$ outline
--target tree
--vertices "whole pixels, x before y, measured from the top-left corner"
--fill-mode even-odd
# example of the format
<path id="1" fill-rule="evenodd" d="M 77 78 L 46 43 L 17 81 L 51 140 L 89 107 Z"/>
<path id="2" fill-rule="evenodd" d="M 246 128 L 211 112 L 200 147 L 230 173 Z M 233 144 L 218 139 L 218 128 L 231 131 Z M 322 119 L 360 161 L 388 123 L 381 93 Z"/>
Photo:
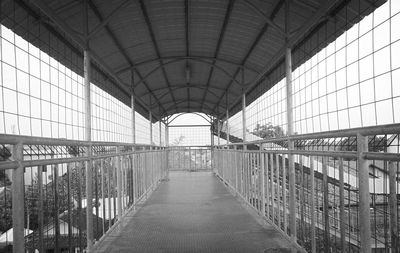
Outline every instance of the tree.
<path id="1" fill-rule="evenodd" d="M 276 138 L 281 137 L 286 135 L 283 129 L 279 126 L 276 126 L 272 125 L 270 122 L 265 125 L 260 125 L 259 122 L 251 133 L 255 135 L 264 139 Z"/>
<path id="2" fill-rule="evenodd" d="M 0 198 L 0 232 L 4 232 L 11 228 L 12 226 L 12 211 L 11 192 L 9 186 L 5 187 L 4 188 Z"/>

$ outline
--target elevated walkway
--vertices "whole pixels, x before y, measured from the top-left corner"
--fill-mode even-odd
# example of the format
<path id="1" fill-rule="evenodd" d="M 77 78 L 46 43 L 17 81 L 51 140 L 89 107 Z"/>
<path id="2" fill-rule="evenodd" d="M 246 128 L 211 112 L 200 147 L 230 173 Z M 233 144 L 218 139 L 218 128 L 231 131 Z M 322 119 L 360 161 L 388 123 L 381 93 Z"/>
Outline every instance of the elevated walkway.
<path id="1" fill-rule="evenodd" d="M 169 181 L 162 183 L 144 205 L 136 212 L 128 213 L 121 228 L 117 228 L 113 231 L 95 248 L 95 252 L 290 252 L 290 242 L 279 232 L 269 225 L 261 225 L 241 204 L 211 172 L 171 172 Z"/>

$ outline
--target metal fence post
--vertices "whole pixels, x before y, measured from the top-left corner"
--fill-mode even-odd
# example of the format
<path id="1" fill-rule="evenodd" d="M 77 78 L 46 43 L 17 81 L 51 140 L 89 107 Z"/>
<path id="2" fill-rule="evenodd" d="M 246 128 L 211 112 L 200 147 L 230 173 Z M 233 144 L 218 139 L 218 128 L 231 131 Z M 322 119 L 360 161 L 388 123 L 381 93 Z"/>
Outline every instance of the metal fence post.
<path id="1" fill-rule="evenodd" d="M 311 251 L 312 253 L 316 253 L 316 241 L 315 234 L 316 236 L 315 221 L 315 214 L 314 216 L 315 208 L 315 193 L 314 164 L 314 157 L 310 156 L 309 158 L 310 166 L 310 189 L 311 193 L 310 200 L 310 205 L 311 212 L 310 210 L 311 222 Z"/>
<path id="2" fill-rule="evenodd" d="M 397 166 L 395 166 L 394 162 L 389 162 L 389 198 L 390 220 L 390 225 L 391 245 L 391 249 L 395 252 L 400 252 L 399 234 L 398 225 L 398 208 L 397 189 Z"/>
<path id="3" fill-rule="evenodd" d="M 13 253 L 25 253 L 24 232 L 24 172 L 24 168 L 21 163 L 23 160 L 23 147 L 22 143 L 17 143 L 19 144 L 14 145 L 12 154 L 14 159 L 19 163 L 18 167 L 12 171 L 12 214 L 13 236 Z"/>
<path id="4" fill-rule="evenodd" d="M 343 158 L 339 158 L 339 191 L 340 211 L 340 237 L 340 242 L 342 250 L 344 250 L 345 246 L 345 232 L 346 234 L 345 227 L 345 217 L 344 198 L 344 175 Z"/>
<path id="5" fill-rule="evenodd" d="M 117 212 L 118 220 L 122 221 L 122 172 L 121 157 L 119 156 L 121 152 L 121 147 L 118 146 L 116 149 L 117 152 L 116 157 L 117 178 L 117 206 L 118 214 Z"/>
<path id="6" fill-rule="evenodd" d="M 368 151 L 368 137 L 357 134 L 357 164 L 359 176 L 358 186 L 359 188 L 359 212 L 360 244 L 360 248 L 361 252 L 366 253 L 371 253 L 371 231 L 370 222 L 371 224 L 370 215 L 370 203 L 369 180 L 369 165 L 367 160 L 363 157 L 363 153 Z"/>
<path id="7" fill-rule="evenodd" d="M 260 177 L 261 198 L 261 213 L 264 218 L 265 215 L 265 169 L 264 158 L 265 154 L 263 152 L 263 144 L 260 144 Z"/>
<path id="8" fill-rule="evenodd" d="M 324 226 L 324 244 L 325 252 L 330 252 L 330 233 L 329 212 L 329 189 L 328 180 L 327 161 L 327 157 L 323 156 L 325 157 L 322 157 L 322 162 L 323 182 L 323 206 Z"/>

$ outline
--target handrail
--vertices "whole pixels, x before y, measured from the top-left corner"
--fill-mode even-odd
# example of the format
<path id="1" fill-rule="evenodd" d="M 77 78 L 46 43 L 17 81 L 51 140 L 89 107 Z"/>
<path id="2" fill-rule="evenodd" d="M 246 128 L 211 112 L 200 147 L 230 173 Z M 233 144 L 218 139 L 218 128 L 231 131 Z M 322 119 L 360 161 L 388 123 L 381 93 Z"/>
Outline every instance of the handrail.
<path id="1" fill-rule="evenodd" d="M 273 143 L 281 141 L 296 140 L 301 140 L 320 139 L 331 138 L 350 137 L 355 136 L 358 134 L 365 136 L 374 135 L 399 134 L 400 134 L 400 123 L 392 124 L 364 127 L 345 129 L 340 130 L 328 131 L 313 133 L 303 134 L 274 138 L 257 140 L 253 141 L 234 143 L 226 144 L 222 144 L 218 146 L 220 147 L 232 146 L 249 145 L 254 144 Z"/>
<path id="2" fill-rule="evenodd" d="M 400 180 L 400 124 L 385 125 L 289 136 L 238 143 L 224 144 L 215 147 L 214 152 L 216 175 L 264 219 L 280 230 L 294 242 L 298 242 L 309 251 L 322 247 L 321 242 L 325 249 L 334 248 L 341 250 L 348 247 L 359 247 L 363 249 L 378 248 L 388 248 L 398 252 L 400 237 L 398 233 L 400 225 L 397 217 L 400 204 L 399 196 Z M 380 207 L 371 205 L 374 197 L 385 205 L 383 212 Z M 255 150 L 237 149 L 236 147 L 258 144 Z M 371 142 L 371 137 L 388 135 L 378 142 Z M 300 145 L 289 148 L 288 141 L 301 141 Z M 289 173 L 291 158 L 294 173 Z M 355 137 L 351 143 L 344 141 L 349 137 Z M 293 208 L 289 205 L 291 200 L 295 202 Z M 318 227 L 323 232 L 315 234 Z M 297 233 L 292 234 L 292 226 Z M 273 145 L 260 145 L 272 142 Z M 330 209 L 333 203 L 336 209 Z M 380 148 L 370 148 L 375 145 Z M 330 240 L 334 236 L 338 239 Z"/>
<path id="3" fill-rule="evenodd" d="M 68 237 L 79 236 L 79 245 L 72 241 L 68 241 L 68 249 L 78 248 L 82 250 L 101 236 L 105 236 L 115 225 L 120 223 L 127 211 L 136 204 L 138 200 L 147 198 L 151 193 L 168 175 L 168 160 L 166 148 L 154 145 L 111 142 L 91 142 L 50 138 L 0 134 L 0 145 L 5 145 L 0 163 L 0 170 L 7 178 L 11 170 L 12 179 L 7 181 L 5 189 L 11 192 L 12 202 L 5 202 L 1 196 L 1 207 L 12 213 L 13 245 L 19 245 L 19 252 L 25 251 L 25 246 L 29 252 L 36 249 L 42 252 L 46 244 L 43 229 L 47 226 L 55 226 L 55 234 L 50 236 L 55 238 L 54 249 L 60 249 L 59 241 L 63 236 L 57 228 L 62 218 L 64 222 L 73 222 L 72 216 L 78 217 L 78 224 L 73 224 L 79 232 L 68 231 Z M 30 235 L 23 234 L 26 228 L 25 215 L 35 216 L 35 222 L 29 228 L 35 231 Z M 83 226 L 85 216 L 87 221 L 92 219 L 96 226 Z M 44 202 L 52 202 L 48 210 L 43 207 Z M 71 152 L 70 147 L 81 147 L 76 152 Z M 38 209 L 31 208 L 32 202 L 39 205 Z M 97 146 L 105 146 L 104 150 L 100 148 L 99 152 Z M 102 207 L 93 204 L 101 202 Z M 81 235 L 86 233 L 86 239 Z M 5 226 L 5 230 L 11 229 Z M 122 149 L 128 146 L 127 150 Z"/>
<path id="4" fill-rule="evenodd" d="M 4 134 L 0 134 L 0 144 L 17 144 L 19 143 L 29 145 L 51 145 L 80 146 L 128 146 L 151 147 L 159 147 L 158 145 L 144 144 L 138 144 L 118 142 L 113 142 L 91 141 L 85 141 L 57 138 L 39 137 L 19 135 Z"/>

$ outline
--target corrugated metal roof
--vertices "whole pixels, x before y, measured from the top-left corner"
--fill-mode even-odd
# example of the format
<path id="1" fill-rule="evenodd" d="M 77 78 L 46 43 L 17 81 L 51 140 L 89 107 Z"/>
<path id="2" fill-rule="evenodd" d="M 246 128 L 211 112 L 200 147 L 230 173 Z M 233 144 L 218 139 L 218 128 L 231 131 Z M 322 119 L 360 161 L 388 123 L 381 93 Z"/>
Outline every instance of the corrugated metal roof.
<path id="1" fill-rule="evenodd" d="M 232 115 L 240 109 L 239 103 L 242 89 L 247 92 L 249 104 L 261 95 L 260 87 L 264 76 L 272 73 L 282 62 L 282 48 L 285 43 L 284 31 L 285 23 L 285 0 L 139 0 L 135 1 L 123 0 L 88 0 L 89 14 L 88 12 L 89 32 L 97 31 L 89 37 L 90 51 L 102 61 L 95 61 L 96 71 L 104 72 L 106 76 L 111 76 L 106 84 L 99 85 L 126 104 L 130 105 L 131 70 L 134 74 L 135 86 L 134 90 L 141 107 L 137 107 L 140 113 L 147 118 L 149 108 L 157 118 L 180 112 L 202 112 L 215 116 L 222 116 L 228 106 Z M 78 74 L 82 74 L 82 64 L 76 60 L 82 58 L 83 24 L 83 1 L 71 0 L 16 0 L 14 5 L 12 0 L 2 1 L 2 13 L 16 13 L 1 22 L 68 66 L 74 65 Z M 307 58 L 298 56 L 296 49 L 303 43 L 309 41 L 314 44 L 311 54 L 340 35 L 330 23 L 329 17 L 343 16 L 342 10 L 347 6 L 354 11 L 347 15 L 347 20 L 355 22 L 384 2 L 384 0 L 290 0 L 290 26 L 293 45 L 294 67 L 299 66 Z M 59 43 L 73 49 L 75 59 L 72 65 L 70 55 L 64 55 L 51 52 L 51 48 L 35 40 L 33 36 L 40 36 L 42 41 L 48 41 L 48 32 L 59 39 L 53 46 L 59 47 Z M 324 28 L 329 30 L 323 41 L 317 40 L 312 36 Z M 343 19 L 337 25 L 346 27 Z M 306 32 L 298 34 L 302 28 Z M 67 31 L 73 31 L 72 37 Z"/>

